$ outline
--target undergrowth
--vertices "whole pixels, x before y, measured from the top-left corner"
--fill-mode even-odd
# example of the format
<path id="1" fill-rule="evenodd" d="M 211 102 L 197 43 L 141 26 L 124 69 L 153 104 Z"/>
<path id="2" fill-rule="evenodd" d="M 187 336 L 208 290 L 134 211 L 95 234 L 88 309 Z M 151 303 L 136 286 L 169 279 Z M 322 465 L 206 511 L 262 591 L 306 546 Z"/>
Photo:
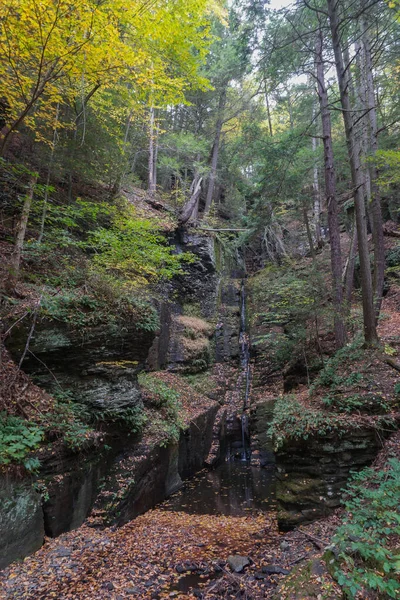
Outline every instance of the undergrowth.
<path id="1" fill-rule="evenodd" d="M 32 423 L 15 416 L 8 415 L 4 412 L 0 414 L 0 466 L 10 465 L 11 463 L 23 465 L 28 471 L 36 471 L 40 464 L 37 458 L 32 455 L 34 450 L 38 448 L 44 437 L 44 431 L 37 423 Z"/>
<path id="2" fill-rule="evenodd" d="M 356 337 L 353 341 L 336 352 L 325 364 L 318 376 L 310 387 L 310 393 L 314 392 L 319 386 L 328 387 L 334 390 L 340 386 L 350 386 L 359 383 L 363 378 L 362 374 L 354 372 L 347 376 L 339 375 L 340 369 L 362 358 L 364 351 L 362 347 L 363 341 L 360 337 Z"/>
<path id="3" fill-rule="evenodd" d="M 373 591 L 379 594 L 379 598 L 398 598 L 400 594 L 400 519 L 399 508 L 400 486 L 400 462 L 396 459 L 389 459 L 387 469 L 378 471 L 368 468 L 354 475 L 344 495 L 345 516 L 333 539 L 333 555 L 329 552 L 326 557 L 335 578 L 348 598 L 364 597 L 366 592 Z"/>
<path id="4" fill-rule="evenodd" d="M 313 435 L 323 436 L 331 433 L 335 431 L 342 432 L 345 428 L 343 421 L 334 416 L 320 410 L 306 407 L 298 401 L 292 396 L 282 396 L 275 403 L 273 419 L 267 433 L 272 439 L 275 450 L 280 449 L 288 440 L 306 440 Z"/>

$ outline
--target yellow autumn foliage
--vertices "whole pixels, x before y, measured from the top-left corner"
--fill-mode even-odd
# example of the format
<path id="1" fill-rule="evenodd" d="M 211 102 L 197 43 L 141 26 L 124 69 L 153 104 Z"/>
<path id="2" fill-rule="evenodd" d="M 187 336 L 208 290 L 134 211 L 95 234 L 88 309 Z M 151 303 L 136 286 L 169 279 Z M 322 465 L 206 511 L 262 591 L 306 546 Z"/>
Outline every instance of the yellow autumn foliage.
<path id="1" fill-rule="evenodd" d="M 210 42 L 209 21 L 213 14 L 221 15 L 221 8 L 215 0 L 63 0 L 3 0 L 0 5 L 0 118 L 5 123 L 0 138 L 0 145 L 4 147 L 11 132 L 19 129 L 22 124 L 35 131 L 39 140 L 45 126 L 54 123 L 57 104 L 72 103 L 76 97 L 87 98 L 111 88 L 122 86 L 129 91 L 127 102 L 134 104 L 151 94 L 153 104 L 165 105 L 184 100 L 185 90 L 191 87 L 204 87 L 208 84 L 199 74 L 198 69 L 204 59 Z"/>

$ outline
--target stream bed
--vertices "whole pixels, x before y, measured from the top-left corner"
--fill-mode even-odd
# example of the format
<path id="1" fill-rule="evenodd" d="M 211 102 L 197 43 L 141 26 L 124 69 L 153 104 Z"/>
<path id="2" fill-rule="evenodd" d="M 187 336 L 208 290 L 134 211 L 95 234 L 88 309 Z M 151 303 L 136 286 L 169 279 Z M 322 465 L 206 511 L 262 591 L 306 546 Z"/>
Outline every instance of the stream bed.
<path id="1" fill-rule="evenodd" d="M 184 487 L 174 494 L 159 507 L 164 510 L 180 511 L 192 514 L 204 514 L 236 516 L 243 516 L 250 512 L 275 509 L 275 476 L 273 468 L 261 468 L 252 466 L 249 460 L 228 460 L 211 470 L 203 470 L 191 479 L 185 482 Z"/>
<path id="2" fill-rule="evenodd" d="M 204 515 L 225 515 L 231 517 L 241 517 L 254 513 L 275 509 L 275 468 L 263 468 L 252 466 L 250 460 L 229 459 L 213 469 L 204 469 L 192 478 L 186 481 L 181 489 L 172 495 L 157 508 L 162 510 Z M 208 571 L 202 572 L 201 570 L 182 574 L 178 581 L 170 587 L 170 592 L 177 591 L 185 594 L 196 588 L 220 577 L 222 572 Z"/>

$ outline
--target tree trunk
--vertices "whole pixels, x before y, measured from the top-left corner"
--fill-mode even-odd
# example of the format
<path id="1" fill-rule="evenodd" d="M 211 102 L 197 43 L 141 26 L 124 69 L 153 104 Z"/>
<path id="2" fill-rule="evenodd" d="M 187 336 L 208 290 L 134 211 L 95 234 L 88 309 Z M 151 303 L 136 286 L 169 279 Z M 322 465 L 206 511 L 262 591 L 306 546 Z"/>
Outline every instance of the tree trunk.
<path id="1" fill-rule="evenodd" d="M 154 121 L 154 108 L 153 105 L 150 109 L 149 139 L 149 145 L 148 168 L 148 191 L 151 196 L 154 195 L 156 188 L 156 184 L 154 176 L 154 162 L 155 152 Z"/>
<path id="2" fill-rule="evenodd" d="M 341 103 L 352 179 L 354 194 L 359 251 L 361 280 L 364 330 L 365 342 L 370 345 L 376 344 L 378 341 L 373 300 L 372 279 L 370 267 L 368 244 L 366 215 L 363 192 L 364 181 L 363 177 L 360 153 L 360 146 L 355 132 L 353 115 L 349 95 L 349 85 L 351 85 L 350 68 L 345 68 L 339 34 L 339 24 L 337 10 L 338 5 L 336 0 L 327 0 L 328 12 L 334 52 L 337 76 L 339 85 Z"/>
<path id="3" fill-rule="evenodd" d="M 385 256 L 380 192 L 376 182 L 378 174 L 374 164 L 370 163 L 368 168 L 369 172 L 371 197 L 370 202 L 370 215 L 372 226 L 372 231 L 374 246 L 374 294 L 376 318 L 378 318 L 381 306 L 384 284 Z M 368 152 L 370 156 L 374 156 L 378 148 L 377 133 L 377 115 L 374 88 L 372 60 L 371 48 L 368 30 L 365 15 L 360 18 L 362 37 L 361 41 L 362 47 L 365 88 L 365 108 L 367 112 L 368 128 Z"/>
<path id="4" fill-rule="evenodd" d="M 266 83 L 264 83 L 265 95 L 266 106 L 267 112 L 267 116 L 269 131 L 271 138 L 273 135 L 273 131 L 272 124 L 270 107 L 269 100 L 268 92 Z"/>
<path id="5" fill-rule="evenodd" d="M 57 131 L 59 115 L 59 103 L 57 103 L 56 116 L 53 132 L 53 137 L 49 164 L 46 182 L 45 192 L 44 196 L 42 213 L 41 220 L 40 231 L 38 239 L 38 244 L 41 244 L 44 234 L 45 224 L 47 212 L 48 204 L 49 188 L 54 157 L 55 150 L 57 142 Z"/>
<path id="6" fill-rule="evenodd" d="M 317 151 L 318 143 L 317 139 L 314 135 L 312 138 L 312 147 L 314 159 L 313 174 L 313 197 L 314 201 L 313 210 L 313 216 L 315 231 L 316 245 L 319 249 L 322 245 L 321 232 L 321 198 L 319 184 L 318 170 L 318 166 L 316 161 L 317 157 Z M 313 101 L 313 120 L 315 119 L 316 113 L 316 108 Z"/>
<path id="7" fill-rule="evenodd" d="M 221 134 L 223 122 L 223 114 L 226 102 L 227 88 L 225 85 L 219 99 L 217 120 L 216 124 L 214 141 L 211 155 L 209 180 L 208 185 L 205 206 L 203 216 L 207 216 L 210 210 L 212 202 L 215 184 L 218 161 Z"/>
<path id="8" fill-rule="evenodd" d="M 328 214 L 332 281 L 334 314 L 334 327 L 336 347 L 341 348 L 346 342 L 346 331 L 344 317 L 342 279 L 342 263 L 336 185 L 336 177 L 334 165 L 331 125 L 328 94 L 325 83 L 323 56 L 323 47 L 322 30 L 320 30 L 316 42 L 316 69 L 317 85 L 321 116 L 324 151 L 324 160 L 325 186 Z"/>
<path id="9" fill-rule="evenodd" d="M 7 293 L 14 294 L 16 286 L 18 282 L 20 269 L 21 258 L 30 211 L 37 179 L 37 175 L 32 175 L 29 182 L 29 188 L 25 196 L 20 220 L 18 225 L 14 249 L 13 253 L 12 253 L 9 267 L 10 275 L 5 287 Z"/>
<path id="10" fill-rule="evenodd" d="M 192 183 L 190 190 L 191 195 L 189 199 L 186 203 L 182 209 L 179 219 L 180 224 L 184 224 L 190 221 L 195 221 L 198 216 L 198 207 L 201 191 L 202 176 L 196 175 Z"/>
<path id="11" fill-rule="evenodd" d="M 306 228 L 307 236 L 310 249 L 310 253 L 313 260 L 314 262 L 316 256 L 313 241 L 308 215 L 306 203 L 307 202 L 303 201 L 303 215 L 304 221 Z"/>
<path id="12" fill-rule="evenodd" d="M 355 262 L 357 251 L 358 241 L 357 234 L 357 230 L 355 220 L 353 226 L 353 231 L 347 264 L 344 276 L 345 298 L 347 306 L 347 310 L 350 310 L 351 303 L 351 299 L 353 288 L 354 280 Z"/>

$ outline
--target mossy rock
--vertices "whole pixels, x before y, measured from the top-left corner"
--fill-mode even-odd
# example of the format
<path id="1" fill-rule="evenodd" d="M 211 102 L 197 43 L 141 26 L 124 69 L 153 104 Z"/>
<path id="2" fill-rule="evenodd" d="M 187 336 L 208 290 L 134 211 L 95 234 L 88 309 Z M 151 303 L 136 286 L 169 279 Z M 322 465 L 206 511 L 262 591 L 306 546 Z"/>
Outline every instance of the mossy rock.
<path id="1" fill-rule="evenodd" d="M 301 564 L 288 575 L 279 586 L 274 596 L 274 600 L 338 600 L 342 598 L 342 594 L 332 580 L 325 565 L 324 561 L 319 558 L 316 558 Z"/>
<path id="2" fill-rule="evenodd" d="M 277 482 L 276 495 L 278 502 L 287 505 L 295 505 L 299 507 L 306 506 L 313 504 L 320 505 L 320 497 L 325 491 L 326 486 L 324 480 L 315 478 L 295 477 L 289 477 Z"/>

